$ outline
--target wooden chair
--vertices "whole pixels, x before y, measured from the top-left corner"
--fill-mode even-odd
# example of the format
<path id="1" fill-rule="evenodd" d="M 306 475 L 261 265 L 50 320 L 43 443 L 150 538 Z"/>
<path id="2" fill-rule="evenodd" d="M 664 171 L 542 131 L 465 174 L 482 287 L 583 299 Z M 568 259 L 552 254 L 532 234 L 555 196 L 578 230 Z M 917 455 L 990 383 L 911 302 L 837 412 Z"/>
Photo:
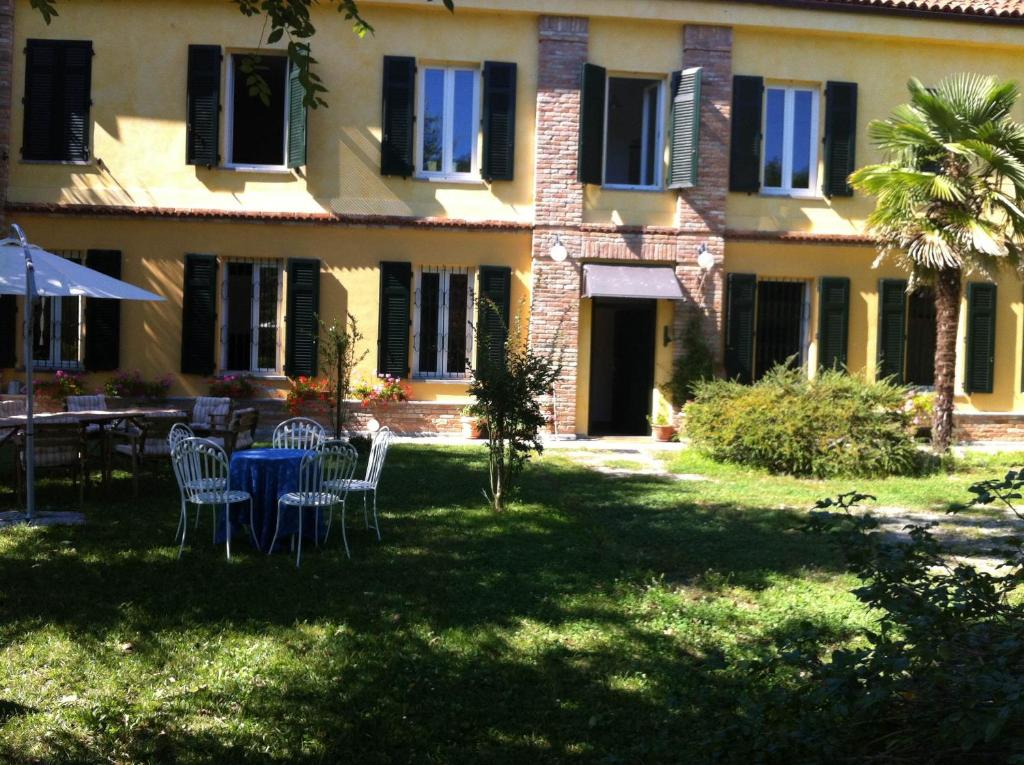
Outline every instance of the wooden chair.
<path id="1" fill-rule="evenodd" d="M 228 426 L 233 401 L 227 397 L 196 397 L 191 418 L 188 423 L 191 429 L 197 432 L 207 433 L 217 428 L 224 429 Z"/>
<path id="2" fill-rule="evenodd" d="M 255 435 L 259 420 L 259 411 L 255 408 L 242 408 L 233 412 L 226 428 L 213 428 L 208 439 L 222 447 L 229 458 L 237 450 L 243 450 L 251 447 L 255 441 Z"/>
<path id="3" fill-rule="evenodd" d="M 169 435 L 175 425 L 186 423 L 187 417 L 183 415 L 146 417 L 138 431 L 113 429 L 108 432 L 112 443 L 108 451 L 112 458 L 125 458 L 130 466 L 133 484 L 133 496 L 138 497 L 138 474 L 140 465 L 146 463 L 157 464 L 155 457 L 170 455 Z"/>
<path id="4" fill-rule="evenodd" d="M 88 480 L 87 454 L 84 430 L 78 422 L 72 419 L 67 420 L 51 418 L 44 422 L 36 422 L 34 426 L 34 450 L 36 471 L 57 470 L 67 470 L 78 487 L 78 502 L 80 511 L 84 501 L 85 486 Z M 23 497 L 25 483 L 26 455 L 25 435 L 18 436 L 18 455 L 16 461 L 16 481 L 19 500 Z"/>

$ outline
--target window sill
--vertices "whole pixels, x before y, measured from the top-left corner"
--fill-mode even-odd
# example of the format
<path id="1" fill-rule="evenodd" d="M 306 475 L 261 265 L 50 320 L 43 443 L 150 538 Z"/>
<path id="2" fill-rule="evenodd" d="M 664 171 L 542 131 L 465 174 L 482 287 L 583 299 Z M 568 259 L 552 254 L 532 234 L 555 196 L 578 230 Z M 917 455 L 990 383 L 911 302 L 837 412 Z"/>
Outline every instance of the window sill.
<path id="1" fill-rule="evenodd" d="M 650 192 L 662 192 L 666 190 L 663 186 L 649 186 L 622 184 L 606 184 L 601 185 L 602 189 L 614 191 L 627 191 Z"/>
<path id="2" fill-rule="evenodd" d="M 84 366 L 80 364 L 59 364 L 41 363 L 39 364 L 33 364 L 32 368 L 33 372 L 54 373 L 60 371 L 78 373 L 84 372 Z"/>
<path id="3" fill-rule="evenodd" d="M 767 190 L 762 188 L 759 196 L 766 197 L 800 199 L 824 199 L 823 195 L 819 193 L 811 191 L 773 190 Z"/>
<path id="4" fill-rule="evenodd" d="M 218 376 L 243 376 L 255 379 L 271 381 L 287 381 L 289 378 L 284 374 L 276 372 L 258 372 L 231 370 L 222 370 L 217 373 Z"/>
<path id="5" fill-rule="evenodd" d="M 486 187 L 486 183 L 480 176 L 447 176 L 420 174 L 416 174 L 412 177 L 417 180 L 438 183 L 443 183 Z"/>
<path id="6" fill-rule="evenodd" d="M 257 174 L 280 175 L 296 175 L 293 170 L 284 166 L 263 166 L 241 165 L 231 165 L 227 164 L 219 167 L 218 169 L 233 172 Z"/>
<path id="7" fill-rule="evenodd" d="M 451 385 L 457 385 L 464 386 L 471 382 L 471 377 L 454 378 L 448 377 L 436 377 L 413 375 L 410 381 L 416 383 L 425 383 Z"/>

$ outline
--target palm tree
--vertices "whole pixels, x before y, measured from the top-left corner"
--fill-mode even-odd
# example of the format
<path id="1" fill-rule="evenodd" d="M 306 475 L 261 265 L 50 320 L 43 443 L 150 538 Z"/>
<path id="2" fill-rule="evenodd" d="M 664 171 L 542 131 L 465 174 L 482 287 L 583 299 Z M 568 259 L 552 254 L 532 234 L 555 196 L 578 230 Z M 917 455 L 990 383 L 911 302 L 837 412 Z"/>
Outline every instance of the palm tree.
<path id="1" fill-rule="evenodd" d="M 890 257 L 910 274 L 908 289 L 924 284 L 934 286 L 936 317 L 935 388 L 936 396 L 932 438 L 936 451 L 947 451 L 951 440 L 958 326 L 963 276 L 977 272 L 989 278 L 1004 264 L 1019 267 L 1024 241 L 1024 127 L 1009 116 L 1020 94 L 1016 84 L 974 74 L 958 74 L 943 80 L 936 88 L 928 88 L 915 78 L 908 83 L 911 101 L 896 108 L 888 119 L 871 121 L 868 135 L 885 156 L 885 163 L 862 167 L 850 176 L 851 186 L 876 198 L 876 207 L 868 219 L 869 230 L 879 243 L 879 262 Z"/>

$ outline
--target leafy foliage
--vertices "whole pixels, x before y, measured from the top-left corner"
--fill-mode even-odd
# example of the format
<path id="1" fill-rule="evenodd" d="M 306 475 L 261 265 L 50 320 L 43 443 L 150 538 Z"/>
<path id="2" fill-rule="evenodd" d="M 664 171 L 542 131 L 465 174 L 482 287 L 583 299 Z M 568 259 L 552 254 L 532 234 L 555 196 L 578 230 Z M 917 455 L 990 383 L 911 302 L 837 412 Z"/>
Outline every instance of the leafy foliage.
<path id="1" fill-rule="evenodd" d="M 122 397 L 133 397 L 151 399 L 160 399 L 166 395 L 172 384 L 172 378 L 169 374 L 154 380 L 145 380 L 139 370 L 131 371 L 117 371 L 104 385 L 104 393 L 109 396 Z"/>
<path id="2" fill-rule="evenodd" d="M 318 316 L 320 335 L 318 342 L 320 369 L 330 379 L 334 406 L 334 427 L 336 437 L 340 436 L 342 429 L 348 418 L 348 413 L 344 403 L 351 389 L 351 378 L 353 370 L 366 356 L 368 351 L 364 349 L 360 354 L 357 349 L 364 338 L 358 328 L 357 322 L 353 314 L 348 314 L 347 321 L 335 318 L 329 323 Z"/>
<path id="3" fill-rule="evenodd" d="M 695 447 L 716 459 L 798 476 L 876 476 L 908 474 L 921 470 L 921 458 L 908 430 L 909 420 L 905 408 L 905 389 L 888 381 L 870 382 L 853 375 L 827 370 L 810 380 L 801 370 L 779 365 L 757 383 L 749 386 L 722 380 L 699 382 L 695 388 L 695 399 L 686 407 L 687 431 Z"/>
<path id="4" fill-rule="evenodd" d="M 216 397 L 228 397 L 234 399 L 248 399 L 253 397 L 258 389 L 253 376 L 246 374 L 229 374 L 212 377 L 208 383 L 208 395 Z"/>
<path id="5" fill-rule="evenodd" d="M 693 398 L 696 384 L 702 381 L 712 379 L 714 375 L 713 357 L 703 332 L 702 323 L 702 314 L 697 313 L 691 316 L 686 325 L 682 339 L 682 353 L 674 362 L 672 378 L 662 387 L 662 391 L 676 407 L 681 407 Z"/>

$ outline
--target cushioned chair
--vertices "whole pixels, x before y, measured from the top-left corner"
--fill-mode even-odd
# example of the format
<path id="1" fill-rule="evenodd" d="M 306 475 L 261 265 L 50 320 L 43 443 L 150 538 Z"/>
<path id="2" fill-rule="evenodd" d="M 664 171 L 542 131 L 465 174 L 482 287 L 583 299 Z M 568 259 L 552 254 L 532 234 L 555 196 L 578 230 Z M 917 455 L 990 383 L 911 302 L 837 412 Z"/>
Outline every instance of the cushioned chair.
<path id="1" fill-rule="evenodd" d="M 138 474 L 140 465 L 148 461 L 153 465 L 157 464 L 153 457 L 168 456 L 171 452 L 169 436 L 174 426 L 184 424 L 187 418 L 183 414 L 150 416 L 144 419 L 141 430 L 110 430 L 110 447 L 108 451 L 112 459 L 119 458 L 127 460 L 131 470 L 133 485 L 133 497 L 138 495 Z"/>
<path id="2" fill-rule="evenodd" d="M 231 408 L 231 399 L 227 397 L 197 397 L 194 406 L 189 426 L 195 431 L 208 432 L 216 428 L 224 429 L 228 425 Z"/>
<path id="3" fill-rule="evenodd" d="M 251 447 L 255 441 L 255 435 L 259 420 L 259 411 L 254 408 L 242 408 L 233 412 L 226 428 L 212 428 L 208 439 L 222 447 L 230 459 L 234 451 L 247 449 Z"/>
<path id="4" fill-rule="evenodd" d="M 84 500 L 85 485 L 88 479 L 87 454 L 84 431 L 80 425 L 74 418 L 52 417 L 34 424 L 34 461 L 36 471 L 63 470 L 68 472 L 78 487 L 78 498 L 80 511 Z M 16 480 L 18 497 L 22 498 L 25 482 L 26 460 L 26 447 L 24 433 L 18 439 L 18 456 L 16 462 Z"/>
<path id="5" fill-rule="evenodd" d="M 86 395 L 68 396 L 66 400 L 66 408 L 68 412 L 95 411 L 104 411 L 108 409 L 106 399 L 103 394 L 96 394 L 94 395 Z"/>

